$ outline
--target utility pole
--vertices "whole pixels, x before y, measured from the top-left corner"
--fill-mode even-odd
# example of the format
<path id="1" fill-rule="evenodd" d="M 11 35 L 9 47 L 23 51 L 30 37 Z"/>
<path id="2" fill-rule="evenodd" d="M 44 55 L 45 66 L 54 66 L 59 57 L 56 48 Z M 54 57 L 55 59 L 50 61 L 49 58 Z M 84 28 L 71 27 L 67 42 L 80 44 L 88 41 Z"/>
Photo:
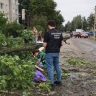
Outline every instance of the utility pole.
<path id="1" fill-rule="evenodd" d="M 28 10 L 25 11 L 26 13 L 25 17 L 26 15 L 26 26 L 29 27 L 30 25 L 30 11 Z"/>
<path id="2" fill-rule="evenodd" d="M 82 31 L 83 29 L 84 17 L 82 17 Z"/>
<path id="3" fill-rule="evenodd" d="M 95 18 L 94 23 L 94 27 L 95 39 L 96 41 L 96 5 L 95 8 L 95 14 L 94 18 L 95 16 L 94 20 Z"/>

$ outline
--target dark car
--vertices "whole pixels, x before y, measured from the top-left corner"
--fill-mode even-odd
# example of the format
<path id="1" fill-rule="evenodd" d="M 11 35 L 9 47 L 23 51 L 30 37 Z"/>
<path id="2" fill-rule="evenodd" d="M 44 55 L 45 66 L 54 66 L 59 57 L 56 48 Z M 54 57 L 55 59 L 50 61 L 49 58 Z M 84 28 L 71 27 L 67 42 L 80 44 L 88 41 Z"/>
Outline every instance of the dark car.
<path id="1" fill-rule="evenodd" d="M 94 32 L 87 32 L 88 36 L 94 36 Z"/>

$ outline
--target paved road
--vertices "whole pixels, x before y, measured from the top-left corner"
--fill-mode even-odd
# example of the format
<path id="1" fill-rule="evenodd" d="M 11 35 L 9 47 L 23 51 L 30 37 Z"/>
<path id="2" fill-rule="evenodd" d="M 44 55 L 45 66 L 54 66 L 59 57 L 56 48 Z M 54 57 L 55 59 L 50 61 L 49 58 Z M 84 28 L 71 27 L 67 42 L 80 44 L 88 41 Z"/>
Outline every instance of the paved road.
<path id="1" fill-rule="evenodd" d="M 85 58 L 86 57 L 88 59 L 92 60 L 96 60 L 96 41 L 90 39 L 84 38 L 72 38 L 71 41 L 73 42 L 75 46 L 79 48 Z"/>

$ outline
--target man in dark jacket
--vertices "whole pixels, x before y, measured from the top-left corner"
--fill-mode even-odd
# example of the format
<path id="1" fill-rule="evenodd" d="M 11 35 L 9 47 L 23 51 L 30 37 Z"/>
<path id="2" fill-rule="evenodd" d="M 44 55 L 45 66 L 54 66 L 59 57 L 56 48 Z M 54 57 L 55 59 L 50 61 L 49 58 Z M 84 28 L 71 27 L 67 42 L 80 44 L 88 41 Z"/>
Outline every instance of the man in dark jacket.
<path id="1" fill-rule="evenodd" d="M 45 52 L 46 54 L 45 55 L 47 67 L 48 75 L 50 82 L 51 86 L 54 86 L 54 83 L 57 84 L 61 84 L 61 69 L 59 65 L 59 56 L 60 48 L 63 44 L 63 38 L 62 33 L 55 29 L 56 25 L 55 21 L 54 20 L 50 20 L 49 22 L 48 20 L 47 26 L 48 24 L 49 31 L 44 34 L 44 41 L 43 45 L 45 48 Z M 54 82 L 54 78 L 53 65 L 55 69 L 57 74 L 57 80 Z"/>

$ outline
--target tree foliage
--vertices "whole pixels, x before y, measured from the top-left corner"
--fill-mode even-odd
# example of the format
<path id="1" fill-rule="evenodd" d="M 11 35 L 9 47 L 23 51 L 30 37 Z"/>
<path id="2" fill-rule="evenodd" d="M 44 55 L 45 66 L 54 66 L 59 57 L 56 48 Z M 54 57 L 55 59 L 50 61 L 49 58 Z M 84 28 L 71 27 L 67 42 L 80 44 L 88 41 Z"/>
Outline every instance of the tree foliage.
<path id="1" fill-rule="evenodd" d="M 64 23 L 64 18 L 63 17 L 60 13 L 60 11 L 56 11 L 55 9 L 57 5 L 56 2 L 55 2 L 52 0 L 31 0 L 30 6 L 31 14 L 32 16 L 37 15 L 39 19 L 42 15 L 43 16 L 46 17 L 43 19 L 49 20 L 53 19 L 54 20 L 56 21 L 57 25 L 58 26 L 62 24 L 63 21 Z M 46 18 L 47 16 L 47 19 Z"/>
<path id="2" fill-rule="evenodd" d="M 8 36 L 6 37 L 11 36 L 15 37 L 19 36 L 18 30 L 22 30 L 24 28 L 23 25 L 18 24 L 14 22 L 12 23 L 6 23 L 2 30 L 2 33 L 6 35 L 4 36 Z"/>
<path id="3" fill-rule="evenodd" d="M 82 19 L 81 15 L 77 15 L 77 16 L 73 18 L 72 22 L 70 22 L 68 21 L 66 25 L 65 23 L 65 31 L 76 30 L 77 29 L 81 29 L 82 27 Z"/>
<path id="4" fill-rule="evenodd" d="M 94 19 L 93 14 L 89 14 L 91 15 L 86 19 L 87 18 L 83 17 L 80 15 L 75 16 L 71 22 L 68 21 L 65 25 L 65 29 L 64 27 L 65 31 L 70 31 L 71 30 L 75 31 L 77 29 L 84 29 L 82 30 L 87 31 L 92 29 L 93 26 L 94 28 Z"/>
<path id="5" fill-rule="evenodd" d="M 0 12 L 0 30 L 4 25 L 4 23 L 5 25 L 7 21 L 7 17 L 6 19 L 4 14 Z"/>
<path id="6" fill-rule="evenodd" d="M 78 16 L 74 17 L 72 22 L 75 29 L 81 29 L 82 27 L 82 19 L 81 15 L 76 15 Z"/>
<path id="7" fill-rule="evenodd" d="M 51 19 L 53 17 L 55 10 L 55 8 L 57 4 L 52 0 L 31 0 L 30 7 L 31 12 L 32 16 L 35 15 L 39 15 L 37 16 L 43 15 L 48 17 L 48 19 Z"/>
<path id="8" fill-rule="evenodd" d="M 88 27 L 88 25 L 87 21 L 85 17 L 82 17 L 82 29 L 85 31 L 87 31 Z"/>
<path id="9" fill-rule="evenodd" d="M 88 25 L 88 29 L 91 30 L 91 28 L 95 27 L 94 26 L 94 17 L 92 13 L 91 13 L 87 19 Z"/>
<path id="10" fill-rule="evenodd" d="M 72 29 L 72 25 L 70 21 L 69 20 L 65 26 L 65 31 L 70 31 Z"/>
<path id="11" fill-rule="evenodd" d="M 57 5 L 56 1 L 55 3 L 54 0 L 23 0 L 23 3 L 22 0 L 19 0 L 20 4 L 20 13 L 22 9 L 24 9 L 29 10 L 31 17 L 31 26 L 39 25 L 43 27 L 44 27 L 45 31 L 47 30 L 47 26 L 46 25 L 48 20 L 55 20 L 57 25 L 58 30 L 64 21 L 64 18 L 63 17 L 60 13 L 60 11 L 56 10 L 55 10 Z"/>
<path id="12" fill-rule="evenodd" d="M 20 5 L 19 6 L 19 10 L 20 14 L 22 10 L 23 9 L 29 10 L 30 1 L 32 0 L 19 0 Z"/>
<path id="13" fill-rule="evenodd" d="M 11 89 L 13 88 L 18 89 L 32 88 L 34 85 L 34 81 L 33 83 L 31 77 L 35 76 L 34 75 L 34 62 L 35 60 L 31 58 L 30 61 L 24 59 L 20 59 L 19 56 L 13 55 L 15 56 L 4 55 L 2 56 L 0 56 L 0 90 L 8 89 L 12 88 Z"/>
<path id="14" fill-rule="evenodd" d="M 31 26 L 41 25 L 39 26 L 43 27 L 44 30 L 42 31 L 46 31 L 47 23 L 47 16 L 43 16 L 43 15 L 40 16 L 34 15 L 32 19 L 31 20 Z M 39 31 L 39 30 L 38 29 L 38 31 Z"/>

